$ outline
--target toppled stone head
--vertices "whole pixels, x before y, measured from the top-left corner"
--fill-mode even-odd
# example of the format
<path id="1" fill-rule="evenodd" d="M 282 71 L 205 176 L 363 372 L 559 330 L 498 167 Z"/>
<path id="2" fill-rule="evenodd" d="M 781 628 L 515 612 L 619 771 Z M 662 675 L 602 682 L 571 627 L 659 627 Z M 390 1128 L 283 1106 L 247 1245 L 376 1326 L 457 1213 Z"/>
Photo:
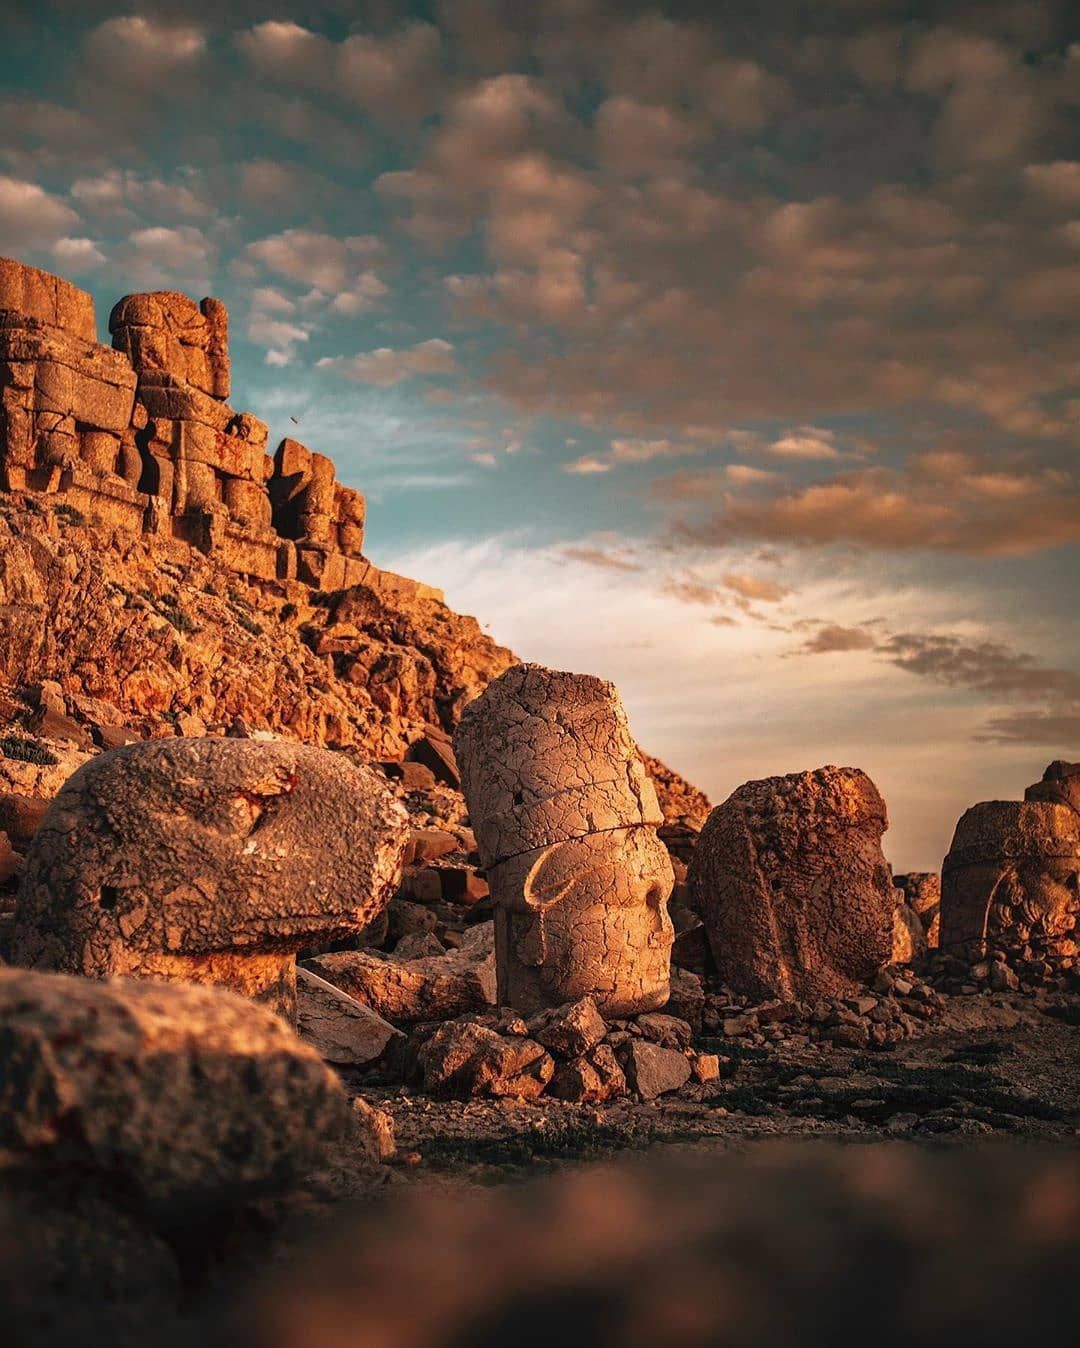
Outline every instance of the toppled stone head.
<path id="1" fill-rule="evenodd" d="M 1010 949 L 1034 944 L 1050 955 L 1072 956 L 1074 936 L 1080 915 L 1080 814 L 1068 805 L 1041 798 L 1022 801 L 991 801 L 975 805 L 960 818 L 942 870 L 940 945 L 965 955 L 980 956 L 990 949 Z"/>
<path id="2" fill-rule="evenodd" d="M 888 962 L 891 954 L 895 902 L 891 874 L 880 845 L 888 818 L 884 801 L 870 778 L 859 769 L 826 767 L 810 772 L 747 782 L 711 813 L 695 849 L 689 876 L 694 905 L 702 918 L 721 977 L 735 991 L 759 999 L 851 995 Z"/>
<path id="3" fill-rule="evenodd" d="M 377 775 L 330 751 L 289 743 L 208 738 L 146 741 L 119 748 L 88 762 L 66 782 L 44 819 L 28 856 L 17 906 L 12 954 L 14 964 L 102 978 L 123 975 L 223 984 L 291 1015 L 295 1012 L 295 954 L 303 947 L 357 930 L 376 916 L 390 899 L 408 836 L 406 815 Z"/>
<path id="4" fill-rule="evenodd" d="M 592 995 L 605 1015 L 622 1016 L 655 1009 L 667 1002 L 673 932 L 666 906 L 675 881 L 669 857 L 655 830 L 663 818 L 636 747 L 618 693 L 610 682 L 521 664 L 505 672 L 465 709 L 453 742 L 471 818 L 495 903 L 498 993 L 500 1003 L 527 1013 Z"/>

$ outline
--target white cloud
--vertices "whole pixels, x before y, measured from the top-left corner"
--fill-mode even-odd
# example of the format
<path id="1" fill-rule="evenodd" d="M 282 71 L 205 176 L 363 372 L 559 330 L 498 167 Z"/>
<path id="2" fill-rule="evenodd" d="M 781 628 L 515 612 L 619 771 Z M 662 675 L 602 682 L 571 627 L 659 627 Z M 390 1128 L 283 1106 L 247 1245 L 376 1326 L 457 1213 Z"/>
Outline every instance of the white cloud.
<path id="1" fill-rule="evenodd" d="M 433 338 L 404 349 L 380 348 L 350 357 L 322 357 L 317 363 L 318 367 L 333 370 L 350 379 L 383 387 L 393 386 L 407 379 L 419 376 L 453 375 L 459 372 L 452 344 L 442 339 Z"/>
<path id="2" fill-rule="evenodd" d="M 260 264 L 273 274 L 314 287 L 325 293 L 332 293 L 348 290 L 359 282 L 361 276 L 370 270 L 368 264 L 382 258 L 385 247 L 377 237 L 368 235 L 341 238 L 313 230 L 293 228 L 251 243 L 245 250 L 245 257 Z"/>
<path id="3" fill-rule="evenodd" d="M 68 205 L 33 182 L 0 175 L 0 240 L 6 248 L 14 250 L 46 246 L 76 229 L 80 223 L 79 217 Z"/>
<path id="4" fill-rule="evenodd" d="M 203 55 L 207 42 L 202 30 L 192 24 L 167 22 L 158 18 L 130 15 L 106 20 L 91 32 L 86 42 L 85 58 L 112 87 L 117 85 L 162 93 L 166 92 L 170 80 L 185 75 Z"/>
<path id="5" fill-rule="evenodd" d="M 91 238 L 65 237 L 57 240 L 52 249 L 58 268 L 62 271 L 77 274 L 95 269 L 106 262 L 106 256 Z"/>
<path id="6" fill-rule="evenodd" d="M 609 472 L 612 466 L 610 461 L 587 455 L 561 465 L 561 470 L 566 473 L 584 475 L 593 475 Z"/>

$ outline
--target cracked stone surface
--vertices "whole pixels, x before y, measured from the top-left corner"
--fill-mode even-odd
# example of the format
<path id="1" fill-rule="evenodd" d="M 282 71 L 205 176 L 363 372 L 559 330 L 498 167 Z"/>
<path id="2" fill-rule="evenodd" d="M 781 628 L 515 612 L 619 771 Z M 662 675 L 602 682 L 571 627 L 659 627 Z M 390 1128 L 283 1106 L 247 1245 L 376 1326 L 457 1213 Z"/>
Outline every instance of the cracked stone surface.
<path id="1" fill-rule="evenodd" d="M 596 678 L 521 664 L 496 679 L 464 711 L 453 742 L 471 820 L 494 901 L 498 1002 L 528 1014 L 592 995 L 604 1015 L 627 1015 L 655 1009 L 667 1002 L 673 932 L 666 908 L 675 880 L 668 852 L 655 832 L 663 818 L 614 685 Z"/>
<path id="2" fill-rule="evenodd" d="M 703 920 L 722 981 L 738 992 L 754 997 L 796 998 L 852 995 L 890 959 L 895 903 L 891 875 L 880 845 L 887 823 L 886 805 L 870 778 L 860 770 L 828 766 L 814 771 L 747 782 L 713 811 L 700 836 L 688 877 L 695 905 Z"/>
<path id="3" fill-rule="evenodd" d="M 360 930 L 386 906 L 397 880 L 408 836 L 407 817 L 378 775 L 329 751 L 294 744 L 210 738 L 139 742 L 105 753 L 76 772 L 59 792 L 33 840 L 18 898 L 12 948 L 13 964 L 101 978 L 123 975 L 225 985 L 295 1019 L 295 956 L 299 948 Z"/>

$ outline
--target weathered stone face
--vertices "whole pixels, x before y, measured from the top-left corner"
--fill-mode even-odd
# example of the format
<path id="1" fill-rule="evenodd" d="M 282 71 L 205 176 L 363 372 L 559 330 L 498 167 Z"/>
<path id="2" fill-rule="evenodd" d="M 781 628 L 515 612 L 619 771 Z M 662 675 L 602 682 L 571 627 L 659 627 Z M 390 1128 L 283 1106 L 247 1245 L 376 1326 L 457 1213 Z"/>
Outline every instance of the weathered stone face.
<path id="1" fill-rule="evenodd" d="M 979 956 L 989 948 L 1020 946 L 1033 942 L 1051 954 L 1072 953 L 1058 944 L 1072 941 L 1080 914 L 1080 815 L 1068 805 L 1046 800 L 981 802 L 962 815 L 943 865 L 940 946 Z"/>
<path id="2" fill-rule="evenodd" d="M 675 933 L 666 906 L 675 880 L 667 850 L 652 830 L 636 827 L 599 833 L 523 854 L 487 871 L 496 900 L 495 921 L 499 1003 L 527 1012 L 592 996 L 608 1016 L 624 1016 L 664 1006 L 669 995 L 670 955 Z"/>
<path id="3" fill-rule="evenodd" d="M 711 813 L 695 849 L 689 877 L 694 903 L 704 922 L 722 980 L 737 991 L 756 998 L 779 997 L 787 999 L 852 994 L 890 959 L 895 904 L 891 875 L 880 845 L 887 823 L 885 804 L 870 778 L 857 769 L 826 767 L 815 771 L 745 783 Z"/>
<path id="4" fill-rule="evenodd" d="M 408 838 L 406 816 L 378 776 L 334 753 L 301 745 L 221 739 L 143 741 L 104 754 L 75 773 L 60 791 L 34 839 L 18 901 L 12 957 L 17 964 L 102 977 L 124 974 L 224 984 L 292 1015 L 295 1003 L 294 953 L 304 946 L 362 928 L 388 903 Z"/>
<path id="5" fill-rule="evenodd" d="M 500 1003 L 528 1013 L 591 995 L 606 1015 L 626 1015 L 658 1008 L 667 1000 L 673 933 L 666 906 L 675 880 L 670 860 L 654 829 L 663 820 L 614 686 L 601 680 L 524 665 L 509 669 L 465 709 L 453 743 L 473 827 L 489 880 L 496 913 L 496 960 Z"/>

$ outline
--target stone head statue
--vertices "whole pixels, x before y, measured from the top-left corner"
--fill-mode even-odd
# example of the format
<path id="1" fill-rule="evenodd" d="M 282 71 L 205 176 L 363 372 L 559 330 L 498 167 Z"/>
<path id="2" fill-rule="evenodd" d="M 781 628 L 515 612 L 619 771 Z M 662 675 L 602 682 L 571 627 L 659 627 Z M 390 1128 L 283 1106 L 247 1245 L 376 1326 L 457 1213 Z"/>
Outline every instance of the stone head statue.
<path id="1" fill-rule="evenodd" d="M 360 929 L 386 905 L 396 881 L 407 836 L 407 819 L 379 776 L 331 751 L 291 743 L 209 738 L 143 741 L 91 759 L 66 782 L 47 813 L 30 850 L 17 905 L 12 954 L 14 964 L 97 977 L 140 976 L 223 984 L 290 1014 L 295 1000 L 295 953 L 307 945 Z"/>
<path id="2" fill-rule="evenodd" d="M 755 998 L 792 998 L 852 995 L 891 958 L 895 903 L 892 878 L 880 844 L 888 819 L 884 801 L 871 779 L 862 770 L 827 766 L 817 770 L 745 783 L 711 813 L 695 848 L 689 876 L 694 905 L 701 916 L 721 978 L 736 991 Z"/>
<path id="3" fill-rule="evenodd" d="M 609 1017 L 656 1009 L 667 1001 L 673 931 L 666 907 L 675 880 L 669 858 L 655 831 L 663 819 L 614 686 L 598 678 L 553 671 L 534 665 L 518 665 L 495 680 L 464 710 L 454 743 L 472 823 L 495 903 L 499 1002 L 527 1013 L 591 994 Z"/>
<path id="4" fill-rule="evenodd" d="M 1058 942 L 1072 941 L 1080 912 L 1080 815 L 1070 805 L 1045 798 L 1018 801 L 991 801 L 975 805 L 960 818 L 942 872 L 940 945 L 971 955 L 981 955 L 989 948 L 1023 946 L 1033 942 L 1052 953 L 1068 953 L 1056 948 Z"/>

